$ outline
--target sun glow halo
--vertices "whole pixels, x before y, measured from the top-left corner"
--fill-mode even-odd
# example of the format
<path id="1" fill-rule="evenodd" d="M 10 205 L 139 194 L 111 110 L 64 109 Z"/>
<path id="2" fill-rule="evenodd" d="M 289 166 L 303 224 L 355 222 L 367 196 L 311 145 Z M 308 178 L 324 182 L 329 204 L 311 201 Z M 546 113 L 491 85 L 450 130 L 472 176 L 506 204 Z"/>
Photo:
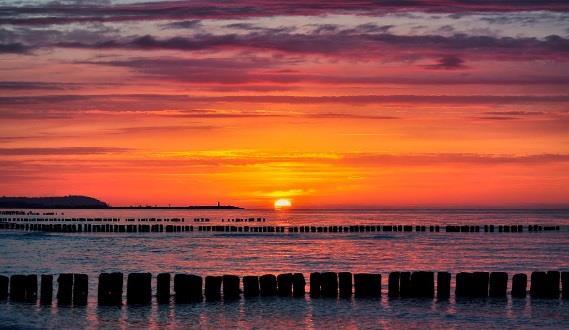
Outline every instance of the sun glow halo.
<path id="1" fill-rule="evenodd" d="M 283 209 L 290 208 L 292 205 L 291 201 L 288 199 L 282 198 L 275 201 L 274 204 L 275 209 Z"/>

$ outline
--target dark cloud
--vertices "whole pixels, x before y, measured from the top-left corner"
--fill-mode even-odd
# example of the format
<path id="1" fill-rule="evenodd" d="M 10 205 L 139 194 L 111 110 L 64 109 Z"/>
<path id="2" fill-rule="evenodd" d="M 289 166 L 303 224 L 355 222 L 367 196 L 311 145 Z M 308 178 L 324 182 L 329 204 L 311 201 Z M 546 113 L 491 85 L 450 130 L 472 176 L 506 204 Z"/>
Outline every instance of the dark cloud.
<path id="1" fill-rule="evenodd" d="M 376 15 L 395 12 L 429 12 L 461 14 L 475 12 L 510 12 L 543 10 L 564 12 L 569 10 L 569 5 L 566 1 L 550 0 L 537 1 L 523 0 L 502 1 L 480 0 L 475 1 L 457 0 L 387 0 L 383 1 L 363 0 L 337 0 L 325 1 L 309 0 L 300 2 L 255 0 L 229 1 L 199 0 L 195 1 L 166 1 L 113 5 L 102 3 L 73 3 L 63 4 L 56 2 L 35 6 L 0 6 L 0 24 L 18 24 L 31 25 L 66 24 L 80 22 L 99 22 L 180 19 L 236 19 L 252 17 L 267 17 L 285 15 L 297 15 L 308 16 L 349 13 Z"/>
<path id="2" fill-rule="evenodd" d="M 379 58 L 399 58 L 412 52 L 420 57 L 442 57 L 443 62 L 457 60 L 451 57 L 445 58 L 449 52 L 455 53 L 455 57 L 459 55 L 475 58 L 497 59 L 504 58 L 509 60 L 522 59 L 551 59 L 566 60 L 569 53 L 569 39 L 554 35 L 549 36 L 544 39 L 483 36 L 471 36 L 463 34 L 456 34 L 452 36 L 422 35 L 397 35 L 386 33 L 370 34 L 354 33 L 349 30 L 344 30 L 334 34 L 333 38 L 326 34 L 270 33 L 229 34 L 223 35 L 201 34 L 190 37 L 178 37 L 159 39 L 150 35 L 142 36 L 127 40 L 115 39 L 95 43 L 73 42 L 63 42 L 52 45 L 62 47 L 96 49 L 176 50 L 191 51 L 218 49 L 232 49 L 253 50 L 258 49 L 297 54 L 352 55 L 361 60 Z"/>
<path id="3" fill-rule="evenodd" d="M 52 148 L 47 147 L 43 148 L 0 148 L 0 155 L 5 156 L 42 156 L 46 155 L 53 156 L 76 155 L 105 154 L 114 153 L 122 153 L 127 151 L 130 149 L 110 147 L 56 147 Z"/>
<path id="4" fill-rule="evenodd" d="M 0 54 L 24 54 L 29 52 L 31 48 L 21 43 L 6 43 L 4 44 L 0 44 Z"/>
<path id="5" fill-rule="evenodd" d="M 428 69 L 441 70 L 450 70 L 463 69 L 467 67 L 464 64 L 464 60 L 461 58 L 457 56 L 449 55 L 450 56 L 445 56 L 439 59 L 437 63 L 435 64 L 427 65 L 423 66 Z"/>
<path id="6" fill-rule="evenodd" d="M 167 29 L 193 29 L 201 27 L 201 20 L 187 20 L 183 21 L 177 21 L 161 25 L 162 28 Z"/>
<path id="7" fill-rule="evenodd" d="M 68 90 L 80 88 L 81 84 L 69 83 L 47 82 L 25 81 L 0 81 L 0 90 Z"/>

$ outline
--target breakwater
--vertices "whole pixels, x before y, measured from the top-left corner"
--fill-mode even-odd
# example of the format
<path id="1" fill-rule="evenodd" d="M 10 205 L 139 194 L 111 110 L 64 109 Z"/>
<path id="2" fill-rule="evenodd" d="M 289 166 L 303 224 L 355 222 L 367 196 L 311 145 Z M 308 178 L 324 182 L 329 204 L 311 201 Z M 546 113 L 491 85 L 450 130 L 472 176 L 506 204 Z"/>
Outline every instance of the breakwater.
<path id="1" fill-rule="evenodd" d="M 505 225 L 413 225 L 355 225 L 343 226 L 339 225 L 321 226 L 286 226 L 234 225 L 184 225 L 185 220 L 180 218 L 166 219 L 126 219 L 126 223 L 137 222 L 137 224 L 119 224 L 121 220 L 117 218 L 67 219 L 35 218 L 2 218 L 0 222 L 0 230 L 13 230 L 73 233 L 93 232 L 120 233 L 134 233 L 138 232 L 145 233 L 153 232 L 157 233 L 186 232 L 191 232 L 195 231 L 204 232 L 285 233 L 345 233 L 368 232 L 429 232 L 434 233 L 443 231 L 449 233 L 507 233 L 557 231 L 562 230 L 559 225 L 544 226 L 540 225 L 521 225 L 517 224 Z M 264 218 L 250 218 L 254 221 L 264 222 Z M 141 222 L 148 222 L 154 224 L 141 224 Z"/>
<path id="2" fill-rule="evenodd" d="M 312 298 L 378 298 L 385 294 L 390 298 L 419 298 L 443 301 L 450 299 L 452 275 L 448 272 L 416 271 L 414 272 L 392 272 L 387 275 L 387 292 L 383 292 L 383 275 L 378 273 L 322 272 L 310 273 L 308 284 L 302 273 L 290 273 L 239 276 L 235 275 L 207 276 L 203 277 L 195 274 L 180 274 L 160 273 L 153 279 L 152 273 L 131 273 L 126 276 L 126 300 L 124 299 L 125 277 L 121 272 L 99 274 L 97 286 L 97 304 L 102 305 L 150 305 L 154 296 L 158 304 L 174 302 L 181 303 L 238 299 L 242 297 L 304 297 L 307 293 Z M 455 275 L 454 295 L 456 299 L 469 298 L 506 298 L 509 293 L 513 299 L 521 299 L 529 296 L 533 299 L 569 299 L 569 272 L 549 271 L 533 271 L 529 279 L 525 273 L 514 274 L 511 278 L 511 289 L 508 293 L 510 275 L 504 272 L 460 272 Z M 87 306 L 89 279 L 86 274 L 76 274 L 66 273 L 57 275 L 57 291 L 54 300 L 54 274 L 0 276 L 0 300 L 9 300 L 13 302 L 38 303 L 42 305 L 51 305 L 53 301 L 62 306 Z M 309 283 L 309 291 L 305 290 Z"/>

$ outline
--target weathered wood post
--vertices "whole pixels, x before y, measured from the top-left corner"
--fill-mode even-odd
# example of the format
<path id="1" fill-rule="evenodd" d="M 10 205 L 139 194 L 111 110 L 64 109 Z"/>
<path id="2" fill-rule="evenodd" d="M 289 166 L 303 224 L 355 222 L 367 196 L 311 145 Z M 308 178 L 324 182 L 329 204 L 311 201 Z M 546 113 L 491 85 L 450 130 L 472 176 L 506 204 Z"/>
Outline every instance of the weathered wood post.
<path id="1" fill-rule="evenodd" d="M 152 295 L 151 283 L 152 277 L 151 273 L 130 273 L 127 278 L 127 304 L 146 305 L 150 304 Z"/>
<path id="2" fill-rule="evenodd" d="M 73 278 L 74 280 L 73 274 L 66 273 L 58 275 L 58 288 L 57 295 L 58 305 L 69 305 L 72 303 L 73 285 Z"/>
<path id="3" fill-rule="evenodd" d="M 112 273 L 102 273 L 99 275 L 98 292 L 98 301 L 99 305 L 122 305 L 123 285 L 123 274 L 119 272 Z"/>
<path id="4" fill-rule="evenodd" d="M 294 273 L 292 278 L 293 294 L 294 297 L 304 297 L 305 295 L 305 290 L 306 282 L 303 274 L 301 273 Z"/>
<path id="5" fill-rule="evenodd" d="M 344 298 L 348 298 L 352 296 L 353 279 L 352 273 L 348 272 L 339 272 L 338 275 L 339 293 L 340 297 Z"/>
<path id="6" fill-rule="evenodd" d="M 530 293 L 532 297 L 541 298 L 546 296 L 547 286 L 546 281 L 547 283 L 547 275 L 545 272 L 537 271 L 536 272 L 532 272 L 531 276 L 531 280 Z"/>
<path id="7" fill-rule="evenodd" d="M 9 278 L 6 276 L 0 275 L 0 300 L 5 300 L 8 298 Z"/>
<path id="8" fill-rule="evenodd" d="M 86 306 L 88 299 L 88 275 L 84 274 L 73 274 L 73 304 L 76 306 Z"/>
<path id="9" fill-rule="evenodd" d="M 170 285 L 171 277 L 170 273 L 161 273 L 157 275 L 156 282 L 156 292 L 157 302 L 160 304 L 165 304 L 169 303 L 170 297 Z"/>
<path id="10" fill-rule="evenodd" d="M 430 297 L 430 298 L 434 297 L 434 273 L 425 271 L 418 271 L 412 273 L 411 278 L 411 288 L 412 296 L 417 297 L 423 297 L 425 298 Z"/>
<path id="11" fill-rule="evenodd" d="M 400 272 L 400 281 L 399 286 L 400 296 L 403 297 L 411 297 L 412 295 L 411 282 L 411 273 L 409 272 Z"/>
<path id="12" fill-rule="evenodd" d="M 357 273 L 359 274 L 354 274 L 354 293 L 356 297 L 369 297 L 376 298 L 381 296 L 381 275 L 379 274 Z"/>
<path id="13" fill-rule="evenodd" d="M 240 280 L 238 276 L 234 275 L 223 275 L 222 278 L 223 292 L 223 296 L 224 300 L 233 299 L 239 298 L 240 294 Z"/>
<path id="14" fill-rule="evenodd" d="M 259 278 L 258 276 L 244 276 L 243 278 L 243 282 L 244 296 L 247 297 L 254 297 L 259 296 L 260 293 Z"/>
<path id="15" fill-rule="evenodd" d="M 263 296 L 275 296 L 277 293 L 277 280 L 275 275 L 271 274 L 265 274 L 260 277 L 260 295 Z"/>
<path id="16" fill-rule="evenodd" d="M 508 274 L 504 272 L 491 272 L 490 275 L 490 279 L 489 296 L 494 297 L 506 297 L 507 292 Z"/>
<path id="17" fill-rule="evenodd" d="M 187 303 L 201 301 L 203 300 L 203 292 L 202 294 L 203 281 L 202 277 L 196 275 L 186 274 L 175 274 L 174 279 L 174 285 L 175 299 L 176 303 Z"/>
<path id="18" fill-rule="evenodd" d="M 321 274 L 321 295 L 324 297 L 337 297 L 338 293 L 338 282 L 337 273 L 333 272 L 324 272 L 322 273 Z"/>
<path id="19" fill-rule="evenodd" d="M 513 275 L 512 280 L 512 289 L 511 294 L 513 298 L 525 298 L 527 294 L 527 275 L 525 274 L 520 274 L 522 273 Z"/>
<path id="20" fill-rule="evenodd" d="M 310 295 L 312 298 L 316 298 L 320 297 L 321 293 L 321 274 L 318 272 L 314 272 L 310 274 Z"/>
<path id="21" fill-rule="evenodd" d="M 445 300 L 450 298 L 451 276 L 452 275 L 448 272 L 438 272 L 437 275 L 437 298 L 440 300 Z"/>
<path id="22" fill-rule="evenodd" d="M 292 285 L 293 275 L 290 273 L 283 273 L 285 274 L 281 274 L 277 275 L 277 279 L 278 293 L 279 296 L 284 297 L 291 296 L 292 294 Z"/>
<path id="23" fill-rule="evenodd" d="M 400 279 L 400 273 L 398 272 L 391 272 L 388 277 L 388 297 L 392 298 L 396 298 L 399 297 L 400 293 L 399 289 Z"/>
<path id="24" fill-rule="evenodd" d="M 211 301 L 218 300 L 222 297 L 221 296 L 222 276 L 206 276 L 205 279 L 205 285 L 204 292 L 206 299 L 206 300 Z"/>

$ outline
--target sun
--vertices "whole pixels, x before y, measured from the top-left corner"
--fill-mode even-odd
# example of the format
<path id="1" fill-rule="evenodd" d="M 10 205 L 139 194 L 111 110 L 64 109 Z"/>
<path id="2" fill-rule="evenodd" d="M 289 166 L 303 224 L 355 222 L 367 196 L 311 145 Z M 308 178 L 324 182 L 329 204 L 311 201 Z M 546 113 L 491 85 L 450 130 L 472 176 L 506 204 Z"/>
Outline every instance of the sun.
<path id="1" fill-rule="evenodd" d="M 277 209 L 286 209 L 291 207 L 292 205 L 291 200 L 289 199 L 282 198 L 277 200 L 274 203 L 274 208 Z"/>

